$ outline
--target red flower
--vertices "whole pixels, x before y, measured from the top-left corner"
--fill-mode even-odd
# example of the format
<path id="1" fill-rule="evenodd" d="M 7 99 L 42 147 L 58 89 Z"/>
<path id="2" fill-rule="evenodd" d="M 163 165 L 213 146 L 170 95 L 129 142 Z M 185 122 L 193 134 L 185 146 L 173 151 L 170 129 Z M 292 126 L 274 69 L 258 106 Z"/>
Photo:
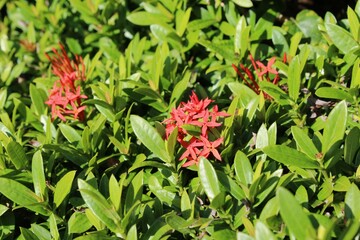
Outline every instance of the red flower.
<path id="1" fill-rule="evenodd" d="M 52 111 L 52 119 L 59 117 L 61 120 L 66 121 L 65 115 L 67 116 L 71 116 L 75 119 L 80 118 L 78 119 L 83 120 L 85 116 L 84 113 L 85 106 L 81 106 L 82 100 L 87 98 L 87 96 L 81 94 L 81 87 L 76 85 L 76 80 L 85 80 L 85 66 L 81 57 L 75 55 L 75 61 L 70 60 L 67 54 L 63 45 L 59 44 L 62 52 L 59 52 L 55 49 L 52 50 L 55 56 L 51 57 L 47 54 L 46 55 L 52 65 L 53 73 L 60 78 L 54 83 L 53 87 L 50 91 L 49 98 L 45 103 L 51 107 Z"/>
<path id="2" fill-rule="evenodd" d="M 276 59 L 276 57 L 272 57 L 268 62 L 266 66 L 261 62 L 259 61 L 255 61 L 252 56 L 253 55 L 249 55 L 250 59 L 256 75 L 259 80 L 261 81 L 265 80 L 274 84 L 277 84 L 280 78 L 277 70 L 273 68 L 273 64 L 275 63 Z M 236 65 L 232 64 L 233 69 L 237 72 L 238 76 L 244 81 L 246 85 L 250 87 L 256 94 L 260 94 L 260 88 L 251 70 L 243 65 L 244 64 L 240 64 L 240 70 Z M 269 100 L 273 99 L 268 95 L 268 94 L 264 92 L 264 97 Z M 285 54 L 283 60 L 285 62 L 287 61 L 286 56 Z M 272 76 L 269 74 L 274 74 L 273 79 L 269 78 Z"/>
<path id="3" fill-rule="evenodd" d="M 207 107 L 214 101 L 207 98 L 200 101 L 193 91 L 188 103 L 182 102 L 178 108 L 172 110 L 168 119 L 164 120 L 166 127 L 166 139 L 177 126 L 178 132 L 177 140 L 185 150 L 179 160 L 183 160 L 186 159 L 186 162 L 181 166 L 186 167 L 196 164 L 198 164 L 200 157 L 208 157 L 211 153 L 216 159 L 221 160 L 221 156 L 216 148 L 219 147 L 223 140 L 221 137 L 211 143 L 209 140 L 209 135 L 212 129 L 221 126 L 221 123 L 216 121 L 218 117 L 226 117 L 230 115 L 226 113 L 218 111 L 218 106 L 214 105 L 211 112 Z M 184 126 L 194 126 L 194 132 L 189 133 L 187 129 L 190 129 Z M 212 138 L 216 137 L 211 134 Z"/>

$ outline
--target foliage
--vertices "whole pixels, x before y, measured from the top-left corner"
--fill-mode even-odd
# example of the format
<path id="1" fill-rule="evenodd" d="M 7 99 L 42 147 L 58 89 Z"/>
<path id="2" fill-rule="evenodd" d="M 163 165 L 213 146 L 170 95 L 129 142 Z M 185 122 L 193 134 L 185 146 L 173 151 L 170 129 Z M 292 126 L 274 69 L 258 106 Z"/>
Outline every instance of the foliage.
<path id="1" fill-rule="evenodd" d="M 346 19 L 337 19 L 329 11 L 323 18 L 310 10 L 302 10 L 294 18 L 282 19 L 277 1 L 232 0 L 228 1 L 189 1 L 183 0 L 133 1 L 77 0 L 37 1 L 12 0 L 0 2 L 2 21 L 0 27 L 0 239 L 7 239 L 304 239 L 360 238 L 359 186 L 360 172 L 360 3 L 347 9 Z M 204 153 L 192 164 L 182 165 L 193 156 L 185 151 L 190 141 L 195 141 L 192 152 L 202 144 Z M 200 115 L 189 120 L 189 111 L 183 109 L 191 103 L 206 104 Z M 181 120 L 165 120 L 175 116 L 176 109 L 181 112 Z"/>

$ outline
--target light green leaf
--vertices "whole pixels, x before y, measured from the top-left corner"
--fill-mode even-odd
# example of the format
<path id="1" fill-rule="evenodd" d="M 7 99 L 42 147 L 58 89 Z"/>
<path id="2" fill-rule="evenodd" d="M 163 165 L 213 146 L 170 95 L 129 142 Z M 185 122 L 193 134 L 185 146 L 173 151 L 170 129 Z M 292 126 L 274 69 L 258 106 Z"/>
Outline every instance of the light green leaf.
<path id="1" fill-rule="evenodd" d="M 156 130 L 144 119 L 139 116 L 135 115 L 131 115 L 130 118 L 131 125 L 135 134 L 142 143 L 151 151 L 158 157 L 162 160 L 167 163 L 171 163 L 171 158 L 165 150 L 165 143 L 164 141 Z"/>
<path id="2" fill-rule="evenodd" d="M 30 210 L 41 214 L 46 216 L 49 215 L 48 212 L 42 205 L 41 199 L 32 191 L 22 184 L 14 180 L 1 177 L 0 178 L 0 193 L 2 194 L 9 199 L 17 204 L 22 207 L 28 208 Z"/>
<path id="3" fill-rule="evenodd" d="M 46 191 L 45 173 L 44 172 L 43 159 L 41 154 L 41 150 L 37 150 L 33 156 L 32 161 L 32 173 L 33 181 L 35 192 L 39 197 L 43 199 L 47 196 Z"/>
<path id="4" fill-rule="evenodd" d="M 215 170 L 209 161 L 205 158 L 201 158 L 199 163 L 199 167 L 198 174 L 202 185 L 204 189 L 206 194 L 210 200 L 211 202 L 219 193 L 220 195 L 220 190 L 219 181 L 217 176 Z"/>
<path id="5" fill-rule="evenodd" d="M 297 150 L 284 145 L 275 145 L 273 146 L 269 146 L 263 149 L 264 153 L 265 153 L 270 157 L 275 160 L 286 165 L 300 167 L 300 168 L 317 169 L 320 167 L 317 161 L 310 158 L 308 156 L 301 152 L 297 151 Z"/>
<path id="6" fill-rule="evenodd" d="M 280 187 L 277 192 L 277 196 L 279 201 L 280 210 L 280 214 L 282 218 L 290 232 L 294 235 L 296 239 L 316 239 L 316 232 L 309 218 L 302 208 L 299 203 L 295 198 L 287 189 Z"/>
<path id="7" fill-rule="evenodd" d="M 354 100 L 352 96 L 350 94 L 343 90 L 331 87 L 320 87 L 322 88 L 318 88 L 315 93 L 318 97 L 325 98 L 343 100 L 345 100 L 349 102 L 353 102 Z"/>
<path id="8" fill-rule="evenodd" d="M 296 126 L 292 126 L 291 129 L 292 134 L 296 142 L 298 147 L 309 157 L 312 159 L 316 159 L 316 154 L 319 152 L 312 141 L 303 130 Z"/>
<path id="9" fill-rule="evenodd" d="M 349 189 L 345 196 L 345 215 L 346 219 L 353 219 L 357 221 L 359 221 L 360 219 L 360 206 L 358 200 L 359 202 L 360 196 L 360 192 L 357 186 L 353 183 Z"/>
<path id="10" fill-rule="evenodd" d="M 14 141 L 11 141 L 7 144 L 6 149 L 6 150 L 10 158 L 16 169 L 20 169 L 25 168 L 25 167 L 27 164 L 27 158 L 25 152 L 23 148 L 19 143 Z"/>
<path id="11" fill-rule="evenodd" d="M 60 179 L 56 185 L 54 196 L 54 200 L 55 208 L 58 208 L 65 198 L 69 195 L 72 185 L 76 172 L 75 170 L 67 172 L 61 179 Z"/>
<path id="12" fill-rule="evenodd" d="M 235 156 L 234 163 L 236 176 L 238 180 L 239 181 L 247 185 L 249 185 L 252 183 L 253 179 L 253 170 L 249 160 L 246 155 L 242 152 L 241 151 L 237 151 Z"/>
<path id="13" fill-rule="evenodd" d="M 348 31 L 347 31 L 343 28 L 337 25 L 330 23 L 325 23 L 325 27 L 332 41 L 337 48 L 344 53 L 348 53 L 353 49 L 360 46 L 359 45 L 354 39 Z"/>
<path id="14" fill-rule="evenodd" d="M 347 109 L 346 102 L 344 101 L 339 102 L 330 113 L 325 123 L 325 127 L 323 133 L 322 149 L 322 153 L 326 154 L 331 148 L 336 147 L 343 138 L 345 131 L 346 127 L 347 113 Z M 333 145 L 336 144 L 336 146 Z"/>
<path id="15" fill-rule="evenodd" d="M 298 56 L 295 56 L 290 63 L 288 73 L 288 81 L 289 95 L 292 100 L 296 102 L 298 98 L 300 91 L 301 79 L 301 75 L 300 62 Z"/>
<path id="16" fill-rule="evenodd" d="M 250 8 L 253 7 L 253 4 L 251 0 L 232 0 L 232 2 L 233 2 L 239 6 L 242 7 L 246 8 Z"/>
<path id="17" fill-rule="evenodd" d="M 75 129 L 68 125 L 62 123 L 58 125 L 60 126 L 59 127 L 61 132 L 67 140 L 71 143 L 82 143 L 82 138 L 78 132 Z"/>
<path id="18" fill-rule="evenodd" d="M 99 219 L 112 231 L 116 233 L 121 237 L 124 237 L 124 231 L 121 227 L 120 221 L 121 221 L 120 217 L 103 196 L 99 192 L 99 191 L 94 188 L 89 184 L 82 179 L 78 179 L 78 184 L 81 195 L 85 202 L 91 210 L 95 216 Z"/>
<path id="19" fill-rule="evenodd" d="M 127 20 L 136 25 L 143 26 L 148 26 L 154 24 L 161 24 L 165 23 L 170 20 L 169 19 L 163 15 L 161 14 L 147 12 L 143 11 L 138 11 L 140 12 L 134 12 L 130 14 L 126 17 L 128 19 Z"/>
<path id="20" fill-rule="evenodd" d="M 354 164 L 354 159 L 356 155 L 359 150 L 360 146 L 360 129 L 357 127 L 355 127 L 351 129 L 347 136 L 345 140 L 345 153 L 344 158 L 346 163 L 350 164 Z"/>
<path id="21" fill-rule="evenodd" d="M 91 228 L 92 226 L 92 225 L 87 217 L 85 213 L 81 212 L 74 212 L 71 216 L 68 221 L 68 232 L 71 233 L 81 233 L 85 232 Z"/>

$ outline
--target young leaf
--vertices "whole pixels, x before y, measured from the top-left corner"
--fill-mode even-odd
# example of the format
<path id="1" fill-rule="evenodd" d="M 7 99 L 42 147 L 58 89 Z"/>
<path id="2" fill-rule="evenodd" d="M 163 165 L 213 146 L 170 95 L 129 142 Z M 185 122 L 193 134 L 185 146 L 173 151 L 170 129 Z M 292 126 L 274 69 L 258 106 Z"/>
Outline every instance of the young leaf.
<path id="1" fill-rule="evenodd" d="M 347 136 L 345 140 L 345 153 L 344 158 L 346 163 L 350 164 L 354 164 L 354 161 L 353 161 L 356 155 L 359 150 L 360 146 L 360 129 L 357 127 L 355 127 L 351 129 Z"/>
<path id="2" fill-rule="evenodd" d="M 220 193 L 220 189 L 218 177 L 217 176 L 215 170 L 209 161 L 205 158 L 201 158 L 199 164 L 199 168 L 198 173 L 201 183 L 204 188 L 206 194 L 210 200 L 211 201 Z"/>
<path id="3" fill-rule="evenodd" d="M 295 198 L 287 189 L 280 187 L 277 192 L 277 196 L 279 201 L 280 210 L 280 214 L 282 218 L 290 232 L 294 235 L 296 239 L 316 239 L 316 232 L 309 218 Z"/>
<path id="4" fill-rule="evenodd" d="M 165 143 L 164 141 L 156 130 L 144 119 L 139 116 L 135 115 L 131 115 L 130 119 L 131 125 L 133 129 L 135 134 L 142 143 L 151 151 L 158 157 L 162 160 L 167 163 L 171 163 L 171 158 L 165 150 Z"/>

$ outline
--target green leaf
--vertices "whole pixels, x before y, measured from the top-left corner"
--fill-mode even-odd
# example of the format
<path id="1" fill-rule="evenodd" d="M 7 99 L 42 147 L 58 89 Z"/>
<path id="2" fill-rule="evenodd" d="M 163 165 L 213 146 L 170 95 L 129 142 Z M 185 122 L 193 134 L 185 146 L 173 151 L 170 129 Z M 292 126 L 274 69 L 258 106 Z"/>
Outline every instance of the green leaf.
<path id="1" fill-rule="evenodd" d="M 272 34 L 272 41 L 278 51 L 281 57 L 282 56 L 285 54 L 288 54 L 289 50 L 289 46 L 286 39 L 283 34 L 281 30 L 282 30 L 281 28 L 277 27 L 273 27 Z"/>
<path id="2" fill-rule="evenodd" d="M 360 148 L 360 129 L 357 127 L 355 127 L 351 129 L 347 136 L 345 140 L 345 153 L 344 158 L 346 163 L 350 164 L 354 164 L 355 157 Z"/>
<path id="3" fill-rule="evenodd" d="M 257 240 L 269 240 L 276 239 L 275 237 L 266 225 L 261 221 L 257 221 L 255 225 L 255 236 Z"/>
<path id="4" fill-rule="evenodd" d="M 31 83 L 29 88 L 30 90 L 30 95 L 33 106 L 34 104 L 35 109 L 35 113 L 39 116 L 43 114 L 45 109 L 44 104 L 44 99 L 43 99 L 39 89 L 32 84 Z"/>
<path id="5" fill-rule="evenodd" d="M 112 231 L 118 234 L 119 237 L 124 237 L 124 231 L 121 227 L 120 221 L 120 217 L 103 196 L 94 188 L 89 184 L 82 179 L 78 179 L 78 184 L 81 195 L 85 202 L 91 210 L 95 216 L 99 219 Z"/>
<path id="6" fill-rule="evenodd" d="M 359 221 L 360 219 L 360 206 L 358 203 L 358 202 L 360 198 L 360 192 L 357 186 L 353 183 L 349 189 L 346 193 L 345 198 L 345 215 L 346 219 L 353 219 L 357 221 Z"/>
<path id="7" fill-rule="evenodd" d="M 253 7 L 253 4 L 251 0 L 232 0 L 232 2 L 233 2 L 239 6 L 242 7 L 249 8 Z"/>
<path id="8" fill-rule="evenodd" d="M 296 239 L 316 239 L 316 232 L 309 218 L 302 208 L 299 203 L 295 198 L 287 189 L 280 187 L 277 192 L 277 196 L 279 201 L 280 210 L 280 214 L 282 218 L 290 232 L 294 235 Z"/>
<path id="9" fill-rule="evenodd" d="M 301 73 L 299 57 L 297 56 L 295 56 L 290 63 L 288 73 L 288 81 L 289 95 L 292 100 L 296 102 L 298 98 L 300 93 L 301 77 Z"/>
<path id="10" fill-rule="evenodd" d="M 2 194 L 9 199 L 17 204 L 22 207 L 28 208 L 30 210 L 41 214 L 46 216 L 49 215 L 47 210 L 42 206 L 42 202 L 40 198 L 32 191 L 25 186 L 18 182 L 14 180 L 1 177 L 0 178 L 0 193 Z"/>
<path id="11" fill-rule="evenodd" d="M 29 240 L 39 240 L 39 238 L 31 231 L 25 228 L 21 227 L 20 228 L 21 235 L 24 239 Z"/>
<path id="12" fill-rule="evenodd" d="M 11 161 L 14 165 L 17 170 L 22 169 L 26 167 L 28 161 L 24 150 L 22 146 L 17 142 L 13 141 L 11 141 L 7 144 L 6 149 Z"/>
<path id="13" fill-rule="evenodd" d="M 359 45 L 354 39 L 349 32 L 344 29 L 341 27 L 331 23 L 325 23 L 325 27 L 329 36 L 336 47 L 345 54 L 350 52 L 352 50 L 359 46 Z"/>
<path id="14" fill-rule="evenodd" d="M 58 208 L 60 205 L 69 194 L 71 189 L 72 185 L 76 172 L 76 170 L 75 170 L 67 172 L 67 173 L 60 179 L 56 185 L 55 191 L 54 194 L 54 200 L 55 208 Z"/>
<path id="15" fill-rule="evenodd" d="M 166 189 L 161 185 L 158 179 L 154 176 L 150 176 L 148 179 L 148 182 L 150 190 L 160 201 L 166 203 L 167 205 L 180 210 L 181 200 L 177 194 Z"/>
<path id="16" fill-rule="evenodd" d="M 131 125 L 135 134 L 142 143 L 151 151 L 158 157 L 162 160 L 167 163 L 171 163 L 171 158 L 165 150 L 165 143 L 164 141 L 156 130 L 144 119 L 139 116 L 135 115 L 131 115 L 130 118 Z"/>
<path id="17" fill-rule="evenodd" d="M 191 31 L 200 30 L 213 25 L 217 22 L 215 19 L 196 19 L 198 20 L 194 20 L 190 22 L 189 22 L 187 27 L 188 31 Z"/>
<path id="18" fill-rule="evenodd" d="M 139 11 L 137 12 L 133 12 L 126 16 L 127 20 L 136 25 L 143 26 L 148 26 L 154 24 L 163 24 L 169 21 L 169 19 L 163 15 L 162 14 L 152 13 L 143 11 Z"/>
<path id="19" fill-rule="evenodd" d="M 236 176 L 239 182 L 249 185 L 252 183 L 253 179 L 253 170 L 249 160 L 246 155 L 242 152 L 241 151 L 237 151 L 235 156 L 234 163 Z"/>
<path id="20" fill-rule="evenodd" d="M 204 189 L 206 194 L 210 200 L 211 202 L 219 193 L 220 195 L 220 190 L 219 181 L 217 176 L 215 170 L 210 162 L 205 158 L 201 158 L 199 164 L 199 168 L 198 173 L 200 180 L 201 183 Z"/>
<path id="21" fill-rule="evenodd" d="M 325 98 L 343 100 L 345 100 L 349 102 L 353 102 L 354 100 L 351 94 L 343 90 L 331 87 L 320 87 L 322 88 L 318 88 L 315 93 L 318 97 Z"/>
<path id="22" fill-rule="evenodd" d="M 68 232 L 71 233 L 81 233 L 85 232 L 91 228 L 92 226 L 85 213 L 81 212 L 74 212 L 71 216 L 68 221 Z"/>
<path id="23" fill-rule="evenodd" d="M 347 113 L 347 109 L 346 102 L 344 101 L 339 102 L 330 113 L 325 123 L 325 127 L 323 133 L 322 149 L 322 153 L 326 154 L 331 148 L 336 148 L 336 147 L 343 138 L 345 131 L 346 127 Z"/>
<path id="24" fill-rule="evenodd" d="M 309 157 L 312 159 L 316 159 L 316 154 L 319 153 L 319 152 L 312 141 L 303 130 L 296 126 L 292 126 L 291 129 L 292 134 L 297 144 L 297 145 L 301 150 L 303 152 Z"/>
<path id="25" fill-rule="evenodd" d="M 269 146 L 263 149 L 263 152 L 267 154 L 268 156 L 277 161 L 286 165 L 300 167 L 300 168 L 317 169 L 320 167 L 317 161 L 310 158 L 308 156 L 301 152 L 297 151 L 297 150 L 284 145 L 275 145 L 273 146 Z"/>
<path id="26" fill-rule="evenodd" d="M 82 143 L 82 138 L 78 132 L 75 129 L 68 125 L 64 124 L 59 124 L 59 127 L 61 132 L 67 140 L 71 143 Z"/>
<path id="27" fill-rule="evenodd" d="M 39 197 L 43 199 L 47 196 L 46 187 L 45 176 L 43 163 L 43 159 L 41 154 L 41 150 L 37 150 L 33 156 L 32 161 L 32 175 L 35 192 Z"/>

